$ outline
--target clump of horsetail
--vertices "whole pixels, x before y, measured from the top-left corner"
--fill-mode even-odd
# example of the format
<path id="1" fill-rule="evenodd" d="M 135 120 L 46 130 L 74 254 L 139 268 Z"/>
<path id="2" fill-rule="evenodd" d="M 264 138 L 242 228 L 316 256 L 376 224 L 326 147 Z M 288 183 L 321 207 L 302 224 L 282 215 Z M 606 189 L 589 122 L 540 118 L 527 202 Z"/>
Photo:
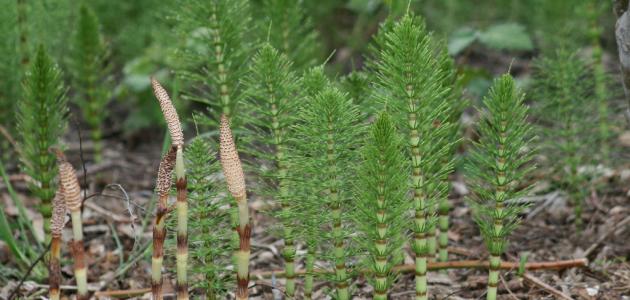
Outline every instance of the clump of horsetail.
<path id="1" fill-rule="evenodd" d="M 102 161 L 102 125 L 107 116 L 106 106 L 110 99 L 108 86 L 108 74 L 109 68 L 107 64 L 107 46 L 101 33 L 99 21 L 93 10 L 85 4 L 81 4 L 72 46 L 72 52 L 69 65 L 76 91 L 74 99 L 90 129 L 90 136 L 94 145 L 94 159 L 97 163 Z"/>
<path id="2" fill-rule="evenodd" d="M 484 101 L 485 109 L 481 114 L 481 118 L 478 129 L 480 139 L 474 143 L 466 167 L 472 191 L 471 203 L 474 209 L 474 218 L 479 227 L 490 254 L 489 273 L 487 289 L 487 300 L 496 300 L 501 260 L 501 256 L 507 247 L 509 235 L 519 222 L 519 215 L 525 206 L 515 201 L 527 194 L 529 183 L 524 181 L 534 167 L 531 163 L 533 153 L 531 148 L 532 134 L 531 126 L 527 122 L 528 109 L 524 103 L 524 95 L 518 90 L 512 77 L 507 74 L 495 80 L 493 85 Z"/>
<path id="3" fill-rule="evenodd" d="M 285 293 L 289 297 L 293 297 L 295 293 L 295 257 L 296 253 L 295 238 L 295 200 L 293 196 L 294 192 L 289 183 L 289 176 L 293 171 L 288 161 L 290 126 L 295 122 L 296 104 L 296 96 L 298 85 L 298 77 L 290 70 L 292 65 L 287 55 L 282 54 L 269 44 L 264 44 L 252 60 L 250 75 L 246 81 L 248 96 L 247 104 L 251 111 L 256 117 L 251 119 L 250 126 L 252 130 L 250 152 L 253 148 L 257 159 L 270 161 L 272 168 L 259 170 L 261 177 L 267 179 L 261 186 L 269 194 L 280 204 L 282 209 L 274 215 L 280 220 L 282 227 L 282 237 L 284 241 L 283 257 L 285 261 L 286 283 Z M 270 147 L 274 153 L 267 153 Z M 260 151 L 261 146 L 265 149 Z"/>
<path id="4" fill-rule="evenodd" d="M 62 231 L 65 225 L 66 207 L 64 200 L 62 187 L 59 187 L 52 202 L 52 206 L 51 231 L 50 254 L 49 263 L 49 298 L 52 300 L 60 300 L 61 269 L 60 263 L 61 257 L 61 245 Z"/>
<path id="5" fill-rule="evenodd" d="M 177 252 L 176 257 L 177 285 L 176 287 L 178 299 L 188 299 L 187 260 L 188 262 L 188 232 L 187 228 L 188 218 L 187 187 L 184 158 L 184 139 L 183 132 L 180 121 L 174 106 L 169 96 L 163 87 L 154 79 L 152 79 L 152 85 L 155 95 L 159 102 L 163 114 L 168 127 L 172 142 L 172 147 L 175 148 L 175 172 L 177 196 L 176 206 L 177 216 Z"/>
<path id="6" fill-rule="evenodd" d="M 591 98 L 591 94 L 593 86 L 588 69 L 575 52 L 562 49 L 539 59 L 534 63 L 534 92 L 538 124 L 538 132 L 541 137 L 541 146 L 547 156 L 552 172 L 552 178 L 558 178 L 556 183 L 567 192 L 575 212 L 575 222 L 578 227 L 581 225 L 584 200 L 587 196 L 589 182 L 585 175 L 578 171 L 579 167 L 590 162 L 593 149 L 589 146 L 595 144 L 592 122 L 587 121 L 593 119 L 592 113 L 596 108 Z"/>
<path id="7" fill-rule="evenodd" d="M 77 287 L 77 299 L 89 299 L 87 287 L 87 270 L 86 259 L 84 250 L 81 206 L 82 208 L 81 190 L 77 176 L 73 167 L 66 159 L 64 154 L 60 150 L 56 150 L 59 173 L 59 179 L 66 208 L 70 211 L 73 235 L 73 240 L 71 243 L 72 254 L 74 259 L 74 271 Z"/>
<path id="8" fill-rule="evenodd" d="M 427 236 L 437 221 L 435 206 L 440 198 L 448 191 L 448 184 L 443 180 L 453 168 L 452 162 L 445 158 L 450 147 L 446 137 L 452 125 L 448 121 L 450 101 L 444 101 L 450 90 L 445 81 L 448 77 L 448 72 L 444 69 L 440 60 L 440 44 L 435 42 L 420 18 L 407 14 L 397 23 L 385 23 L 376 38 L 376 44 L 372 49 L 370 68 L 375 72 L 376 80 L 374 89 L 376 97 L 391 110 L 407 138 L 408 152 L 411 165 L 411 187 L 413 194 L 415 221 L 412 227 L 414 234 L 411 244 L 415 255 L 416 275 L 416 299 L 423 300 L 428 299 L 427 276 L 427 264 L 429 257 L 429 240 Z M 435 126 L 434 122 L 442 122 L 439 126 Z"/>
<path id="9" fill-rule="evenodd" d="M 251 228 L 244 175 L 243 170 L 230 127 L 230 122 L 224 114 L 221 118 L 220 129 L 220 161 L 227 184 L 228 190 L 236 202 L 238 210 L 238 217 L 239 223 L 237 230 L 239 237 L 239 249 L 235 255 L 236 259 L 237 278 L 236 299 L 248 299 L 249 271 Z"/>
<path id="10" fill-rule="evenodd" d="M 175 164 L 176 156 L 176 148 L 172 146 L 162 159 L 159 166 L 156 184 L 156 192 L 158 196 L 157 209 L 153 230 L 153 242 L 152 265 L 152 289 L 153 299 L 163 299 L 162 288 L 163 279 L 162 278 L 162 269 L 164 254 L 164 245 L 166 233 L 165 223 L 168 211 L 168 198 L 171 190 L 172 182 L 172 172 Z"/>
<path id="11" fill-rule="evenodd" d="M 363 249 L 367 249 L 366 265 L 370 271 L 368 279 L 374 288 L 374 299 L 385 300 L 396 276 L 392 271 L 392 267 L 397 263 L 397 256 L 405 241 L 404 236 L 405 228 L 409 221 L 405 214 L 409 207 L 409 202 L 406 198 L 406 188 L 408 184 L 408 165 L 403 153 L 402 141 L 397 134 L 394 124 L 387 113 L 382 113 L 372 126 L 369 136 L 363 150 L 363 161 L 357 173 L 358 178 L 355 195 L 356 208 L 353 215 L 361 235 L 358 239 Z"/>
<path id="12" fill-rule="evenodd" d="M 37 208 L 44 218 L 44 227 L 46 235 L 49 235 L 50 219 L 52 212 L 51 201 L 54 197 L 57 171 L 55 167 L 55 155 L 49 151 L 50 147 L 55 147 L 65 130 L 68 110 L 67 106 L 66 89 L 63 84 L 63 78 L 60 70 L 42 46 L 40 46 L 26 76 L 23 86 L 22 100 L 17 102 L 17 127 L 22 139 L 20 143 L 20 152 L 23 171 L 34 180 L 29 185 L 29 190 L 41 200 Z"/>
<path id="13" fill-rule="evenodd" d="M 306 102 L 298 116 L 301 121 L 296 127 L 296 138 L 299 142 L 299 154 L 302 167 L 308 179 L 306 185 L 312 187 L 312 193 L 318 197 L 307 196 L 302 199 L 304 206 L 309 206 L 303 211 L 318 212 L 308 217 L 315 219 L 318 224 L 316 234 L 320 246 L 324 246 L 326 254 L 334 268 L 334 282 L 336 286 L 336 295 L 338 299 L 350 299 L 349 280 L 347 257 L 350 239 L 348 230 L 348 204 L 351 192 L 349 181 L 351 176 L 351 167 L 355 157 L 354 148 L 359 146 L 359 136 L 362 130 L 358 110 L 345 93 L 332 86 L 324 86 L 313 96 L 307 97 Z M 326 82 L 326 78 L 321 76 L 320 68 L 316 68 L 305 80 L 311 88 L 318 88 L 317 82 Z M 322 211 L 322 205 L 327 208 Z"/>

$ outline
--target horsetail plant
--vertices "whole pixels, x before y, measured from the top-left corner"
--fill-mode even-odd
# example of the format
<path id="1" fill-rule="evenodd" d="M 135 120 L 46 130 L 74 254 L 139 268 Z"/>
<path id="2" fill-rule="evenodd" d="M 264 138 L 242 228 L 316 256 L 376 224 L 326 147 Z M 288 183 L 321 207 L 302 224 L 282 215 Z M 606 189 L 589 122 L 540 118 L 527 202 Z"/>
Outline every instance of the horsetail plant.
<path id="1" fill-rule="evenodd" d="M 396 258 L 405 241 L 404 232 L 409 220 L 406 216 L 410 204 L 406 199 L 406 188 L 408 184 L 408 165 L 403 153 L 402 141 L 398 135 L 393 123 L 387 113 L 382 113 L 371 127 L 369 136 L 362 152 L 363 161 L 357 173 L 358 178 L 355 195 L 356 208 L 353 215 L 360 233 L 359 242 L 363 249 L 367 249 L 367 265 L 371 273 L 369 279 L 374 288 L 374 300 L 386 300 L 390 289 L 395 278 L 392 268 L 397 263 Z"/>
<path id="2" fill-rule="evenodd" d="M 298 78 L 291 70 L 292 64 L 286 54 L 282 54 L 269 44 L 264 44 L 252 60 L 250 74 L 246 81 L 248 99 L 247 103 L 249 112 L 257 117 L 250 119 L 249 125 L 252 130 L 250 149 L 259 149 L 263 147 L 262 151 L 256 151 L 255 156 L 260 159 L 270 161 L 273 166 L 269 169 L 262 169 L 259 171 L 266 184 L 262 185 L 281 206 L 280 212 L 275 214 L 282 224 L 282 237 L 284 241 L 283 257 L 285 261 L 286 281 L 285 293 L 289 297 L 293 297 L 295 293 L 295 257 L 296 253 L 295 238 L 295 200 L 292 196 L 293 192 L 289 184 L 290 166 L 287 159 L 289 127 L 294 123 L 296 110 L 296 98 L 298 86 Z M 272 153 L 267 152 L 270 147 Z"/>
<path id="3" fill-rule="evenodd" d="M 228 203 L 228 197 L 218 197 L 218 178 L 212 175 L 218 173 L 220 168 L 218 161 L 209 141 L 201 137 L 196 137 L 187 146 L 185 155 L 188 167 L 187 174 L 190 204 L 190 223 L 189 227 L 191 272 L 201 278 L 193 285 L 205 291 L 206 298 L 212 300 L 224 299 L 226 295 L 228 282 L 232 280 L 231 272 L 226 272 L 226 267 L 230 262 L 229 248 L 231 229 L 228 229 L 229 221 L 229 214 L 225 207 Z"/>
<path id="4" fill-rule="evenodd" d="M 481 114 L 478 130 L 480 136 L 479 141 L 474 142 L 466 167 L 472 191 L 471 203 L 474 208 L 474 218 L 479 227 L 490 254 L 489 273 L 487 289 L 487 300 L 496 300 L 501 260 L 501 256 L 507 247 L 509 235 L 519 222 L 519 215 L 526 206 L 515 201 L 527 194 L 529 184 L 525 180 L 534 167 L 531 163 L 533 155 L 531 126 L 527 122 L 528 109 L 524 103 L 524 96 L 516 87 L 514 80 L 508 73 L 495 80 L 484 102 L 485 109 Z"/>
<path id="5" fill-rule="evenodd" d="M 350 169 L 355 157 L 353 148 L 358 146 L 359 136 L 362 130 L 359 120 L 360 116 L 358 110 L 345 93 L 332 86 L 328 85 L 311 97 L 307 97 L 306 102 L 298 115 L 301 121 L 296 127 L 296 138 L 300 144 L 298 149 L 301 165 L 308 177 L 306 185 L 314 188 L 314 194 L 319 197 L 305 197 L 303 205 L 310 206 L 304 211 L 318 211 L 319 213 L 309 216 L 317 219 L 320 239 L 319 246 L 330 244 L 333 248 L 329 249 L 326 256 L 334 267 L 336 290 L 336 297 L 342 300 L 350 298 L 348 278 L 349 279 L 347 259 L 349 246 L 348 217 L 348 202 L 350 198 Z M 308 79 L 317 82 L 325 82 L 326 78 L 316 75 L 321 73 L 316 70 L 314 76 Z M 325 205 L 328 209 L 322 211 L 321 206 Z M 310 82 L 312 89 L 318 86 Z"/>
<path id="6" fill-rule="evenodd" d="M 543 57 L 535 62 L 534 82 L 539 120 L 539 130 L 545 152 L 549 154 L 549 159 L 553 173 L 558 179 L 558 184 L 567 191 L 573 205 L 575 213 L 575 223 L 579 227 L 582 221 L 583 202 L 586 197 L 588 181 L 578 170 L 580 165 L 588 162 L 589 152 L 589 146 L 595 141 L 591 140 L 593 127 L 586 120 L 592 119 L 592 111 L 596 109 L 589 97 L 593 87 L 586 66 L 575 53 L 567 50 L 561 49 L 551 55 Z"/>
<path id="7" fill-rule="evenodd" d="M 22 100 L 17 102 L 17 111 L 18 129 L 22 137 L 20 145 L 22 166 L 25 173 L 35 180 L 28 187 L 40 199 L 39 211 L 44 218 L 44 227 L 47 239 L 49 238 L 50 224 L 50 218 L 52 213 L 51 202 L 55 193 L 55 179 L 57 172 L 55 165 L 55 155 L 47 150 L 57 144 L 65 129 L 67 114 L 67 100 L 60 70 L 46 52 L 43 46 L 40 46 L 27 74 L 23 86 Z"/>
<path id="8" fill-rule="evenodd" d="M 77 287 L 77 298 L 81 300 L 89 298 L 87 287 L 87 270 L 86 259 L 84 250 L 82 220 L 82 207 L 81 190 L 77 176 L 73 167 L 66 159 L 65 155 L 60 150 L 56 150 L 58 169 L 59 167 L 59 180 L 66 208 L 70 211 L 73 235 L 73 240 L 71 243 L 72 254 L 74 259 L 74 271 Z"/>
<path id="9" fill-rule="evenodd" d="M 288 59 L 293 62 L 293 67 L 299 70 L 304 70 L 312 66 L 319 61 L 321 54 L 321 48 L 318 42 L 318 35 L 309 16 L 306 12 L 303 1 L 285 0 L 262 0 L 262 7 L 263 19 L 265 23 L 260 26 L 260 30 L 265 30 L 263 37 L 268 34 L 268 41 L 274 48 L 288 56 Z"/>
<path id="10" fill-rule="evenodd" d="M 235 255 L 236 259 L 237 278 L 236 299 L 241 300 L 248 298 L 249 271 L 251 228 L 244 175 L 243 170 L 236 146 L 233 138 L 229 120 L 226 115 L 222 115 L 220 127 L 220 159 L 229 192 L 235 200 L 238 208 L 238 217 L 239 223 L 237 230 L 239 237 L 239 249 Z"/>
<path id="11" fill-rule="evenodd" d="M 188 281 L 187 277 L 188 259 L 188 215 L 187 186 L 184 156 L 184 137 L 182 127 L 178 116 L 174 106 L 167 92 L 153 77 L 151 80 L 154 93 L 158 101 L 168 127 L 172 143 L 172 147 L 175 148 L 175 164 L 174 168 L 175 174 L 177 195 L 176 199 L 177 223 L 177 252 L 176 256 L 177 284 L 176 288 L 178 299 L 188 299 Z"/>
<path id="12" fill-rule="evenodd" d="M 437 202 L 448 190 L 448 185 L 443 180 L 452 170 L 452 163 L 445 158 L 451 145 L 447 138 L 450 129 L 453 125 L 448 123 L 449 101 L 444 101 L 451 88 L 445 83 L 449 75 L 441 63 L 439 55 L 442 53 L 420 19 L 407 13 L 396 23 L 385 23 L 376 38 L 376 45 L 372 49 L 372 57 L 369 65 L 376 77 L 375 96 L 390 108 L 407 138 L 408 152 L 411 165 L 411 184 L 415 216 L 413 227 L 414 236 L 412 246 L 415 256 L 416 276 L 416 299 L 423 300 L 428 299 L 427 279 L 427 264 L 429 256 L 429 245 L 427 236 L 436 222 L 435 209 Z M 435 122 L 440 122 L 440 126 L 434 126 Z"/>
<path id="13" fill-rule="evenodd" d="M 75 88 L 77 92 L 74 99 L 90 129 L 91 138 L 94 145 L 94 159 L 97 163 L 102 161 L 102 131 L 101 127 L 107 115 L 106 106 L 109 100 L 109 94 L 107 86 L 108 81 L 107 52 L 107 48 L 101 33 L 99 21 L 96 15 L 84 2 L 80 7 L 76 30 L 74 34 L 71 60 L 69 64 Z"/>
<path id="14" fill-rule="evenodd" d="M 164 245 L 166 234 L 165 222 L 167 217 L 168 209 L 168 200 L 172 184 L 172 172 L 175 164 L 176 156 L 176 147 L 171 147 L 161 160 L 159 165 L 156 183 L 156 192 L 158 196 L 157 209 L 153 230 L 152 276 L 152 295 L 155 300 L 163 299 L 162 288 L 163 281 L 162 276 L 162 268 L 164 256 Z"/>
<path id="15" fill-rule="evenodd" d="M 443 142 L 448 151 L 444 153 L 443 164 L 455 163 L 457 149 L 461 141 L 461 126 L 460 119 L 463 112 L 469 103 L 462 98 L 461 87 L 457 73 L 454 60 L 448 54 L 445 47 L 440 59 L 442 68 L 446 73 L 443 84 L 451 88 L 445 99 L 449 104 L 443 120 L 434 121 L 434 126 L 441 126 L 444 122 L 448 123 Z M 439 234 L 437 238 L 438 260 L 444 262 L 448 261 L 448 238 L 450 205 L 449 200 L 450 182 L 449 177 L 450 173 L 446 172 L 441 180 L 446 190 L 439 198 L 437 206 Z"/>
<path id="16" fill-rule="evenodd" d="M 248 58 L 251 52 L 251 44 L 246 38 L 253 27 L 250 15 L 249 0 L 195 0 L 182 2 L 182 11 L 178 16 L 179 30 L 188 40 L 189 47 L 182 52 L 183 67 L 178 73 L 190 84 L 191 90 L 183 92 L 183 97 L 192 101 L 201 103 L 207 106 L 208 118 L 199 118 L 200 124 L 218 127 L 218 121 L 221 115 L 225 115 L 235 127 L 239 125 L 238 106 L 244 96 L 240 84 L 240 79 L 244 77 L 247 67 Z"/>
<path id="17" fill-rule="evenodd" d="M 320 234 L 321 219 L 312 217 L 319 214 L 321 207 L 313 204 L 317 202 L 321 191 L 320 183 L 315 180 L 309 180 L 312 171 L 305 168 L 294 168 L 294 176 L 289 176 L 290 184 L 295 190 L 296 200 L 295 206 L 297 214 L 296 219 L 302 220 L 296 224 L 296 235 L 305 242 L 306 250 L 305 258 L 304 293 L 304 299 L 308 300 L 312 298 L 315 276 L 315 263 L 317 256 L 318 247 L 321 243 Z M 331 84 L 330 80 L 326 76 L 322 65 L 308 69 L 302 76 L 301 81 L 302 92 L 299 98 L 303 101 L 309 101 L 327 86 Z M 289 158 L 290 164 L 303 166 L 309 159 L 309 147 L 299 148 L 301 142 L 297 136 L 298 126 L 296 123 L 295 133 L 291 137 L 296 140 L 291 142 L 292 145 L 296 145 L 295 151 L 289 154 Z"/>
<path id="18" fill-rule="evenodd" d="M 52 300 L 60 300 L 61 267 L 60 263 L 61 259 L 61 245 L 62 231 L 65 225 L 66 207 L 64 201 L 63 190 L 61 186 L 58 189 L 52 202 L 52 207 L 53 211 L 51 221 L 51 240 L 50 247 L 49 270 L 49 298 Z"/>

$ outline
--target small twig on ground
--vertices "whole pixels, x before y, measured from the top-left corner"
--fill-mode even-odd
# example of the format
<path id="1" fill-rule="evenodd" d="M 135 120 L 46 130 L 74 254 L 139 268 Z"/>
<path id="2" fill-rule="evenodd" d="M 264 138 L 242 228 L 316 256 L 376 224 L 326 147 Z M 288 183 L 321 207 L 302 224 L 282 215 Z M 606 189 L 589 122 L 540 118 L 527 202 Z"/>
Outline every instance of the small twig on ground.
<path id="1" fill-rule="evenodd" d="M 514 295 L 505 279 L 501 274 L 500 279 L 503 285 L 508 292 L 511 298 L 516 299 L 514 300 L 519 300 L 517 296 L 516 298 L 516 295 Z"/>
<path id="2" fill-rule="evenodd" d="M 559 299 L 572 300 L 573 300 L 573 298 L 569 296 L 547 284 L 541 280 L 528 273 L 524 273 L 523 276 L 524 280 L 529 283 L 546 291 L 550 294 L 553 295 Z"/>
<path id="3" fill-rule="evenodd" d="M 102 297 L 121 298 L 125 298 L 132 297 L 149 293 L 151 292 L 151 288 L 143 288 L 141 289 L 119 290 L 106 291 L 98 292 L 95 293 L 95 297 Z"/>

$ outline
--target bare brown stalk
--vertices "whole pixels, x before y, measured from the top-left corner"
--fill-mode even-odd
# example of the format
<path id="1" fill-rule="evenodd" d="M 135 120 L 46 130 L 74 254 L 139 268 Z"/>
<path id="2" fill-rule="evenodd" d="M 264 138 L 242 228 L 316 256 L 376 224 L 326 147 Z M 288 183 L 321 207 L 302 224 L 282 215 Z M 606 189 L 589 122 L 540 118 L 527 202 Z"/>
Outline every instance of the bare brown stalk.
<path id="1" fill-rule="evenodd" d="M 67 161 L 64 154 L 59 150 L 55 150 L 58 162 L 60 184 L 62 189 L 66 207 L 70 211 L 73 231 L 73 240 L 71 243 L 71 250 L 74 260 L 74 270 L 77 286 L 77 300 L 89 299 L 87 287 L 87 272 L 86 259 L 84 251 L 82 222 L 81 217 L 81 208 L 82 204 L 81 195 L 81 189 L 74 169 L 71 164 Z"/>
<path id="2" fill-rule="evenodd" d="M 163 248 L 166 235 L 165 221 L 168 210 L 168 206 L 167 202 L 172 183 L 172 172 L 175 164 L 176 154 L 176 148 L 172 146 L 162 159 L 159 166 L 156 184 L 156 192 L 158 196 L 157 210 L 153 230 L 153 242 L 152 265 L 152 291 L 154 300 L 163 299 L 162 290 L 162 274 L 161 272 L 164 252 Z"/>
<path id="3" fill-rule="evenodd" d="M 188 299 L 187 260 L 188 262 L 188 245 L 187 224 L 188 214 L 187 191 L 187 185 L 185 173 L 184 156 L 183 150 L 184 144 L 184 137 L 181 124 L 175 108 L 168 94 L 165 90 L 153 77 L 151 80 L 155 96 L 158 100 L 170 133 L 173 147 L 176 149 L 175 160 L 175 165 L 177 196 L 176 209 L 177 207 L 177 252 L 176 256 L 177 274 L 177 298 L 181 300 Z"/>
<path id="4" fill-rule="evenodd" d="M 63 193 L 63 189 L 60 185 L 52 202 L 52 207 L 53 209 L 51 221 L 51 237 L 49 267 L 49 298 L 52 300 L 60 300 L 60 295 L 61 273 L 60 260 L 61 256 L 60 252 L 62 231 L 65 224 L 66 207 L 64 202 Z"/>
<path id="5" fill-rule="evenodd" d="M 239 236 L 239 249 L 235 254 L 236 261 L 237 280 L 236 299 L 248 299 L 249 270 L 251 227 L 249 219 L 249 210 L 247 200 L 244 175 L 240 159 L 233 138 L 228 118 L 222 114 L 220 125 L 220 160 L 229 191 L 236 201 L 238 207 L 239 225 L 237 229 Z"/>

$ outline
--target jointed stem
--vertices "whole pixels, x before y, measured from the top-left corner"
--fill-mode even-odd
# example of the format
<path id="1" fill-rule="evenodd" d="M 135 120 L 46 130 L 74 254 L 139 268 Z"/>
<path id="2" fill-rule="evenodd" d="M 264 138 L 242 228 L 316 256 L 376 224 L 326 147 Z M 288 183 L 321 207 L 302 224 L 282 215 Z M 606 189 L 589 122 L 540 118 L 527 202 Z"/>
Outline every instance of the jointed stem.
<path id="1" fill-rule="evenodd" d="M 77 298 L 80 300 L 89 299 L 87 287 L 87 270 L 84 250 L 82 225 L 81 214 L 81 209 L 71 211 L 71 216 L 74 240 L 72 242 L 72 253 L 74 257 L 74 269 L 77 287 Z"/>
<path id="2" fill-rule="evenodd" d="M 187 191 L 187 182 L 185 172 L 183 153 L 183 146 L 179 145 L 177 149 L 175 169 L 176 177 L 177 199 L 176 207 L 177 209 L 177 252 L 176 256 L 177 274 L 177 299 L 188 299 L 188 286 L 187 273 L 188 251 L 188 235 L 187 228 L 188 214 Z"/>

